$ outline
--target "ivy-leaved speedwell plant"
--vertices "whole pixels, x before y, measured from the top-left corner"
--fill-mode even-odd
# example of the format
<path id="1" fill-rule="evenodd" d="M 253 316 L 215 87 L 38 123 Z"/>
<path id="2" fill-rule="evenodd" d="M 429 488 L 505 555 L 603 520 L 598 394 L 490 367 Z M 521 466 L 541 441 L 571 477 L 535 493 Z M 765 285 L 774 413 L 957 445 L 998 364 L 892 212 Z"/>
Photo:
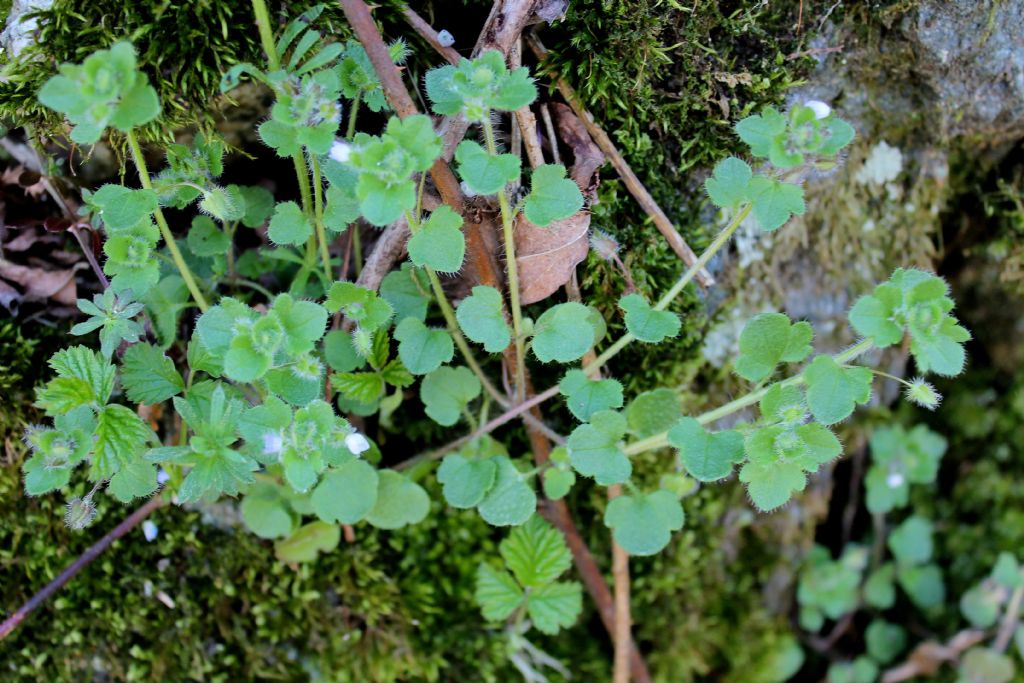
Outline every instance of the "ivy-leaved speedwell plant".
<path id="1" fill-rule="evenodd" d="M 93 488 L 69 503 L 74 527 L 88 526 L 101 488 L 122 502 L 162 492 L 180 503 L 238 497 L 243 520 L 253 533 L 273 541 L 282 561 L 307 562 L 338 545 L 340 524 L 396 529 L 421 521 L 432 509 L 422 478 L 434 475 L 448 506 L 476 510 L 490 525 L 513 528 L 501 545 L 501 563 L 480 565 L 475 594 L 488 621 L 511 621 L 509 638 L 521 640 L 530 626 L 549 634 L 572 624 L 581 610 L 580 584 L 559 579 L 570 559 L 561 534 L 537 517 L 538 495 L 561 500 L 585 480 L 626 490 L 607 505 L 603 519 L 619 546 L 635 556 L 661 552 L 685 522 L 678 481 L 717 482 L 737 473 L 756 508 L 769 512 L 805 488 L 807 477 L 843 452 L 833 428 L 870 400 L 877 371 L 856 361 L 906 339 L 920 374 L 956 375 L 962 370 L 967 332 L 956 320 L 945 282 L 928 272 L 901 269 L 853 305 L 848 321 L 859 342 L 835 355 L 815 354 L 811 326 L 775 312 L 757 315 L 744 328 L 734 369 L 750 390 L 741 397 L 699 415 L 681 415 L 673 391 L 654 389 L 626 403 L 622 384 L 601 372 L 630 343 L 657 344 L 680 334 L 683 321 L 668 309 L 746 219 L 772 232 L 805 209 L 802 179 L 812 170 L 830 167 L 855 134 L 850 126 L 818 103 L 762 111 L 735 126 L 752 157 L 721 160 L 706 183 L 707 194 L 728 222 L 697 260 L 656 302 L 632 292 L 618 301 L 626 333 L 609 341 L 605 320 L 595 308 L 574 300 L 551 304 L 531 319 L 522 311 L 513 232 L 519 219 L 542 229 L 584 211 L 584 195 L 560 164 L 532 168 L 520 195 L 509 190 L 524 178 L 519 157 L 499 151 L 496 118 L 532 104 L 538 92 L 525 68 L 510 69 L 496 50 L 427 73 L 424 87 L 435 114 L 466 119 L 476 134 L 455 148 L 455 168 L 466 190 L 498 204 L 508 289 L 479 284 L 455 307 L 438 275 L 461 272 L 468 251 L 459 207 L 426 208 L 424 174 L 442 155 L 443 143 L 428 115 L 391 116 L 376 134 L 355 129 L 359 107 L 387 111 L 382 88 L 361 44 L 326 41 L 313 27 L 322 8 L 313 8 L 275 36 L 256 2 L 266 65 L 237 65 L 223 79 L 228 91 L 244 76 L 264 83 L 276 97 L 268 119 L 258 127 L 263 142 L 294 165 L 300 197 L 280 201 L 263 187 L 220 184 L 225 144 L 212 135 L 166 148 L 167 168 L 151 176 L 134 130 L 158 115 L 160 105 L 125 42 L 62 69 L 39 93 L 41 103 L 67 115 L 75 142 L 93 143 L 107 131 L 126 137 L 142 187 L 108 184 L 84 196 L 86 217 L 104 230 L 108 291 L 78 305 L 89 317 L 73 333 L 99 332 L 99 351 L 77 344 L 49 361 L 57 376 L 39 391 L 38 404 L 53 421 L 26 436 L 34 454 L 24 465 L 28 494 L 43 495 L 84 476 Z M 526 397 L 526 363 L 565 365 L 557 388 L 578 423 L 548 461 L 537 466 L 484 431 L 493 404 L 512 409 Z M 432 467 L 430 457 L 395 465 L 347 417 L 376 415 L 385 426 L 417 395 L 428 418 L 446 428 L 465 423 L 474 435 Z M 330 247 L 359 220 L 378 227 L 405 221 L 409 262 L 386 276 L 377 291 L 349 281 L 348 261 Z M 669 448 L 676 454 L 661 478 L 635 477 L 636 455 Z M 166 404 L 178 429 L 155 430 L 131 405 Z M 478 356 L 508 352 L 510 391 L 485 372 Z M 175 236 L 162 209 L 197 207 L 183 239 Z M 939 398 L 924 378 L 906 382 L 908 399 L 932 408 Z M 236 254 L 237 235 L 248 229 L 264 240 L 261 248 Z M 714 429 L 719 420 L 756 407 L 756 417 L 727 429 Z M 281 291 L 269 291 L 256 277 L 267 270 L 277 276 Z M 406 56 L 403 44 L 389 51 L 396 63 Z"/>

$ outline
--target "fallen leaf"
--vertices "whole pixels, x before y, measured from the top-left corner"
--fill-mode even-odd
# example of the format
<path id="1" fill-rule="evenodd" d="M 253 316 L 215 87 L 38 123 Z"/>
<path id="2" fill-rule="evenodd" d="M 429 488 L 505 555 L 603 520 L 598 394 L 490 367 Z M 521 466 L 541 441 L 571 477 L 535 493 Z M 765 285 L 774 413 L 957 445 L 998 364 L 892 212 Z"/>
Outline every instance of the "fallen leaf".
<path id="1" fill-rule="evenodd" d="M 73 306 L 77 299 L 77 290 L 75 276 L 76 271 L 86 266 L 80 262 L 70 269 L 48 270 L 16 264 L 0 258 L 0 277 L 23 288 L 21 299 L 29 301 L 41 301 L 52 300 L 59 304 Z"/>
<path id="2" fill-rule="evenodd" d="M 593 141 L 583 123 L 568 106 L 560 103 L 553 103 L 559 136 L 572 151 L 574 164 L 569 173 L 569 177 L 586 191 L 598 169 L 606 162 L 605 156 Z"/>
<path id="3" fill-rule="evenodd" d="M 543 300 L 552 294 L 568 281 L 577 265 L 586 258 L 589 250 L 589 239 L 590 213 L 582 211 L 567 219 L 554 222 L 547 228 L 540 228 L 527 221 L 522 214 L 517 217 L 515 239 L 521 300 L 524 305 Z"/>

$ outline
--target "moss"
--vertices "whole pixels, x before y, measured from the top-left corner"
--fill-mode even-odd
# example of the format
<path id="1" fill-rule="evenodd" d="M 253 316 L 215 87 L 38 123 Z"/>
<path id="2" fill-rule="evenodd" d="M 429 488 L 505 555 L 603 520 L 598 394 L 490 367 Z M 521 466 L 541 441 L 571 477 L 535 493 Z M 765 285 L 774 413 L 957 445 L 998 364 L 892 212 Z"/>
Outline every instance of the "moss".
<path id="1" fill-rule="evenodd" d="M 207 0 L 185 3 L 170 3 L 157 0 L 100 0 L 84 3 L 67 0 L 56 0 L 48 9 L 34 14 L 39 23 L 39 36 L 13 63 L 6 65 L 5 78 L 0 85 L 0 118 L 33 123 L 44 136 L 62 130 L 62 119 L 36 102 L 35 93 L 63 62 L 79 62 L 97 49 L 105 48 L 119 40 L 131 39 L 139 54 L 139 63 L 158 91 L 163 108 L 162 116 L 144 129 L 145 137 L 165 139 L 173 130 L 195 125 L 212 126 L 217 115 L 210 104 L 219 93 L 221 75 L 238 62 L 262 63 L 263 57 L 249 0 Z M 331 7 L 320 21 L 320 30 L 331 34 L 343 30 L 339 7 Z M 315 3 L 295 0 L 275 4 L 285 11 L 281 16 L 294 17 Z"/>

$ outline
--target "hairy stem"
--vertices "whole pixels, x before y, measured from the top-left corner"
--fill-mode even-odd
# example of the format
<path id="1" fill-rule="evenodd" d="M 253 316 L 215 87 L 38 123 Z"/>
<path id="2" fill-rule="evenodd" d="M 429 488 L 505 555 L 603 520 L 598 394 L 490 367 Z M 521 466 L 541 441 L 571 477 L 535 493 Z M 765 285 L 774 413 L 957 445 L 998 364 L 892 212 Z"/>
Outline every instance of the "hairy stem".
<path id="1" fill-rule="evenodd" d="M 158 206 L 153 214 L 172 259 L 197 305 L 204 313 L 208 308 L 208 304 L 199 287 L 192 273 L 184 260 L 162 211 Z M 134 131 L 128 130 L 127 139 L 139 177 L 141 185 L 148 190 L 153 190 L 150 176 L 145 160 Z"/>
<path id="2" fill-rule="evenodd" d="M 262 45 L 267 57 L 268 65 L 272 71 L 280 68 L 280 57 L 277 53 L 268 11 L 264 0 L 252 0 L 252 5 Z"/>
<path id="3" fill-rule="evenodd" d="M 323 194 L 320 164 L 316 156 L 310 155 L 313 177 L 314 221 L 317 241 L 320 248 L 320 254 L 327 282 L 333 281 L 333 274 L 331 268 L 329 251 L 323 215 L 324 210 L 323 203 Z"/>
<path id="4" fill-rule="evenodd" d="M 702 425 L 709 424 L 750 406 L 757 404 L 767 393 L 771 386 L 767 386 L 698 416 L 694 418 Z M 636 442 L 624 448 L 626 455 L 632 455 L 646 451 L 662 448 L 668 445 L 667 431 L 666 431 Z M 845 364 L 873 348 L 873 343 L 869 340 L 863 340 L 849 349 L 832 357 L 839 364 Z M 781 386 L 792 386 L 805 382 L 803 372 L 781 382 Z"/>
<path id="5" fill-rule="evenodd" d="M 490 381 L 477 361 L 459 326 L 453 310 L 448 300 L 436 271 L 425 265 L 424 269 L 428 276 L 436 300 L 446 322 L 447 328 L 469 368 L 477 376 L 485 390 L 500 404 L 504 406 L 508 406 L 508 401 Z M 410 214 L 406 214 L 411 233 L 416 234 L 420 229 L 420 223 Z"/>
<path id="6" fill-rule="evenodd" d="M 504 187 L 498 194 L 503 233 L 510 300 L 516 353 L 515 388 L 517 401 L 524 395 L 525 375 L 524 340 L 517 264 L 515 254 L 514 235 L 512 213 Z M 493 156 L 497 156 L 497 148 L 492 124 L 489 116 L 484 116 L 483 129 L 488 153 Z"/>
<path id="7" fill-rule="evenodd" d="M 348 123 L 346 133 L 346 140 L 352 140 L 356 131 L 356 124 L 359 107 L 361 103 L 361 91 L 356 94 L 356 95 L 352 102 L 348 119 Z"/>
<path id="8" fill-rule="evenodd" d="M 732 219 L 728 224 L 697 259 L 661 298 L 653 308 L 664 311 L 685 288 L 704 268 L 714 255 L 727 243 L 742 222 L 749 214 L 752 208 L 752 204 L 746 204 Z M 636 339 L 632 334 L 627 332 L 590 363 L 584 370 L 592 376 L 624 348 Z"/>

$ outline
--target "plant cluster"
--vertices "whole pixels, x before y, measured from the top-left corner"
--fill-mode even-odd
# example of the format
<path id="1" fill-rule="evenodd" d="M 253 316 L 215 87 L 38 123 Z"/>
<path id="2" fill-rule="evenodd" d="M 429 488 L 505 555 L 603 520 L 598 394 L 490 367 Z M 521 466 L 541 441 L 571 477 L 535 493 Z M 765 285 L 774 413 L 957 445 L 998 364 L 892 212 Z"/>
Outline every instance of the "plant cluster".
<path id="1" fill-rule="evenodd" d="M 506 570 L 484 563 L 477 573 L 477 598 L 488 621 L 511 619 L 512 656 L 526 669 L 550 663 L 524 636 L 528 623 L 547 634 L 572 625 L 581 608 L 580 585 L 558 580 L 570 561 L 559 532 L 537 519 L 538 491 L 560 500 L 585 479 L 626 490 L 608 504 L 603 518 L 617 544 L 634 556 L 659 553 L 686 521 L 680 498 L 686 482 L 716 483 L 737 472 L 755 507 L 766 512 L 786 504 L 818 470 L 843 452 L 833 428 L 869 401 L 878 371 L 856 360 L 908 338 L 919 372 L 953 376 L 963 368 L 966 333 L 953 316 L 945 282 L 932 274 L 901 268 L 849 312 L 858 343 L 835 355 L 814 354 L 812 327 L 776 312 L 757 315 L 743 329 L 735 371 L 750 387 L 742 397 L 700 415 L 682 416 L 674 391 L 647 391 L 626 405 L 622 384 L 600 372 L 630 343 L 658 344 L 681 333 L 682 321 L 667 308 L 748 217 L 769 233 L 804 211 L 802 178 L 834 163 L 854 131 L 820 102 L 797 105 L 784 114 L 770 107 L 737 123 L 736 132 L 749 147 L 754 165 L 733 156 L 718 163 L 705 188 L 729 222 L 699 258 L 656 303 L 634 292 L 618 301 L 626 333 L 606 345 L 607 325 L 597 309 L 575 300 L 549 304 L 532 319 L 522 311 L 513 226 L 521 219 L 543 229 L 583 210 L 584 196 L 560 164 L 533 168 L 521 197 L 508 189 L 523 176 L 519 158 L 499 151 L 494 116 L 530 105 L 538 93 L 525 67 L 510 70 L 496 50 L 427 73 L 425 91 L 436 114 L 463 118 L 479 129 L 480 140 L 464 139 L 455 150 L 456 170 L 467 192 L 497 199 L 503 231 L 508 290 L 480 284 L 454 308 L 438 275 L 462 270 L 467 250 L 459 207 L 425 208 L 424 175 L 442 155 L 442 141 L 427 115 L 391 116 L 378 134 L 355 131 L 360 104 L 382 111 L 381 87 L 361 45 L 328 42 L 313 27 L 318 9 L 288 25 L 276 41 L 256 2 L 267 67 L 240 64 L 224 77 L 228 89 L 244 74 L 268 84 L 277 99 L 259 136 L 296 169 L 301 201 L 279 201 L 263 188 L 219 185 L 224 145 L 211 135 L 167 148 L 167 169 L 151 177 L 134 130 L 157 115 L 160 105 L 135 67 L 130 43 L 94 54 L 82 66 L 68 65 L 42 89 L 39 100 L 67 116 L 79 141 L 95 141 L 108 127 L 125 134 L 142 188 L 109 184 L 86 197 L 87 213 L 104 230 L 110 290 L 80 308 L 90 316 L 74 333 L 100 332 L 101 347 L 72 346 L 50 359 L 57 376 L 39 391 L 38 403 L 54 424 L 28 433 L 34 455 L 25 463 L 26 489 L 33 496 L 64 488 L 82 467 L 93 489 L 69 502 L 69 524 L 84 528 L 94 515 L 93 497 L 102 487 L 122 503 L 162 490 L 180 503 L 238 496 L 244 523 L 289 562 L 307 562 L 338 545 L 341 524 L 395 529 L 424 520 L 432 506 L 421 477 L 436 475 L 447 505 L 476 510 L 489 525 L 514 528 L 500 547 Z M 547 463 L 530 463 L 482 431 L 492 404 L 513 408 L 526 397 L 526 363 L 567 365 L 557 388 L 578 423 Z M 444 428 L 465 422 L 475 435 L 432 470 L 429 457 L 395 464 L 344 416 L 378 414 L 384 424 L 416 394 L 428 417 Z M 375 226 L 407 222 L 409 263 L 385 277 L 378 292 L 349 281 L 329 243 L 360 219 Z M 929 524 L 913 516 L 895 533 L 893 577 L 919 605 L 933 604 L 942 587 L 930 559 Z M 823 561 L 801 595 L 808 627 L 848 606 L 864 563 Z M 921 462 L 878 461 L 890 492 L 873 496 L 878 506 L 900 506 L 899 486 L 934 476 L 934 444 L 921 444 Z M 654 487 L 634 474 L 641 453 L 672 447 L 676 455 Z M 169 403 L 176 429 L 159 434 L 128 405 Z M 512 391 L 502 394 L 476 358 L 506 351 Z M 199 205 L 181 249 L 162 210 Z M 235 258 L 235 231 L 264 228 L 269 245 Z M 268 265 L 289 283 L 276 293 L 244 277 Z M 909 400 L 933 407 L 939 396 L 924 380 L 907 383 Z M 757 417 L 719 430 L 714 423 L 757 406 Z M 348 132 L 341 140 L 342 95 L 349 99 Z M 198 316 L 181 326 L 181 313 L 195 306 Z"/>

